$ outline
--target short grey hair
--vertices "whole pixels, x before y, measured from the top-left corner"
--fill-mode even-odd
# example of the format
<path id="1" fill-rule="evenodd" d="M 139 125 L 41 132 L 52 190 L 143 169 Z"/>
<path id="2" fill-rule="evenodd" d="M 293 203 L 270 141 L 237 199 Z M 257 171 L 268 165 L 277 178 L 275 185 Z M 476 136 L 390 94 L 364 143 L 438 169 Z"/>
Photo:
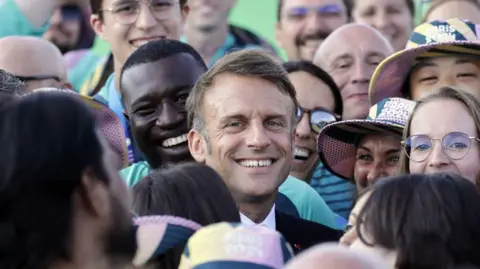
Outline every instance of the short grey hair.
<path id="1" fill-rule="evenodd" d="M 288 77 L 288 74 L 282 65 L 280 61 L 262 50 L 252 49 L 247 49 L 230 53 L 221 58 L 214 66 L 200 77 L 194 86 L 186 102 L 186 106 L 188 127 L 198 131 L 205 135 L 205 122 L 202 114 L 204 97 L 206 92 L 211 86 L 216 77 L 223 74 L 232 74 L 241 76 L 258 78 L 266 80 L 276 85 L 279 91 L 287 95 L 291 98 L 294 109 L 292 115 L 292 133 L 295 127 L 298 104 L 294 87 Z"/>

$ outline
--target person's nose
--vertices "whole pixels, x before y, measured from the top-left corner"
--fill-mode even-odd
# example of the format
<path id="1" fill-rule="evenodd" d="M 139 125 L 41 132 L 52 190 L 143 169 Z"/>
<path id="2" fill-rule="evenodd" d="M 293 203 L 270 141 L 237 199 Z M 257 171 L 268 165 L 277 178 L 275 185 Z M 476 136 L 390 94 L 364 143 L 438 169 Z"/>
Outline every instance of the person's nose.
<path id="1" fill-rule="evenodd" d="M 390 19 L 386 13 L 384 12 L 378 12 L 375 16 L 373 22 L 374 25 L 373 26 L 380 31 L 385 31 L 388 27 L 390 23 Z"/>
<path id="2" fill-rule="evenodd" d="M 367 176 L 367 180 L 369 184 L 370 185 L 374 184 L 380 177 L 384 177 L 388 176 L 388 173 L 386 172 L 385 165 L 382 161 L 379 160 L 375 162 L 375 163 L 371 170 L 368 172 Z"/>
<path id="3" fill-rule="evenodd" d="M 144 3 L 143 4 L 139 4 L 139 8 L 138 15 L 137 19 L 135 23 L 136 28 L 143 30 L 147 30 L 155 26 L 158 22 L 154 15 L 153 14 L 148 4 Z"/>
<path id="4" fill-rule="evenodd" d="M 300 139 L 306 139 L 310 138 L 311 133 L 311 129 L 309 119 L 309 115 L 305 113 L 302 116 L 301 120 L 297 123 L 295 130 L 295 136 L 299 138 Z"/>
<path id="5" fill-rule="evenodd" d="M 324 25 L 323 21 L 319 14 L 317 14 L 314 12 L 310 12 L 307 17 L 305 22 L 305 26 L 304 30 L 307 35 L 311 35 L 315 34 L 321 30 Z"/>
<path id="6" fill-rule="evenodd" d="M 439 87 L 444 86 L 456 86 L 457 84 L 456 76 L 452 74 L 445 74 L 440 77 L 439 85 L 438 85 Z"/>
<path id="7" fill-rule="evenodd" d="M 371 71 L 369 67 L 364 63 L 360 63 L 358 61 L 355 65 L 354 72 L 352 78 L 352 83 L 355 84 L 367 84 L 370 82 L 370 78 L 373 72 L 373 69 L 371 73 Z"/>
<path id="8" fill-rule="evenodd" d="M 58 25 L 62 23 L 62 15 L 60 10 L 56 10 L 58 11 L 55 11 L 52 15 L 50 19 L 50 25 Z"/>
<path id="9" fill-rule="evenodd" d="M 247 143 L 246 143 L 249 148 L 260 149 L 261 149 L 265 148 L 269 146 L 271 142 L 266 129 L 265 128 L 262 122 L 252 121 L 249 125 L 249 131 L 247 134 Z"/>
<path id="10" fill-rule="evenodd" d="M 443 166 L 448 165 L 449 161 L 450 161 L 443 151 L 441 146 L 440 141 L 435 141 L 434 145 L 432 147 L 430 155 L 428 157 L 428 166 L 431 167 L 439 167 Z"/>
<path id="11" fill-rule="evenodd" d="M 172 129 L 176 127 L 180 124 L 185 120 L 184 114 L 179 112 L 176 108 L 174 108 L 176 107 L 168 102 L 164 102 L 161 107 L 161 111 L 156 121 L 156 125 L 162 128 L 163 129 Z"/>

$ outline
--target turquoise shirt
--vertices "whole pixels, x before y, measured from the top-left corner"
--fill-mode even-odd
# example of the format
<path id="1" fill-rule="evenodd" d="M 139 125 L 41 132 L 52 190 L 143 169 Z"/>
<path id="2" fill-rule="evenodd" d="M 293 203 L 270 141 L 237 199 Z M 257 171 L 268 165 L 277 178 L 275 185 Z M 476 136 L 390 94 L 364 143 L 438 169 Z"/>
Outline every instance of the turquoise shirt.
<path id="1" fill-rule="evenodd" d="M 340 216 L 346 219 L 348 219 L 350 213 L 353 207 L 353 203 L 356 193 L 356 186 L 348 181 L 333 175 L 327 170 L 325 168 L 321 162 L 319 162 L 314 171 L 310 179 L 310 184 L 319 194 L 333 211 Z"/>
<path id="2" fill-rule="evenodd" d="M 345 219 L 338 216 L 331 210 L 316 191 L 305 182 L 291 176 L 289 176 L 283 184 L 279 187 L 279 191 L 292 201 L 296 208 L 300 216 L 300 218 L 319 223 L 334 229 L 343 230 L 348 222 Z M 120 171 L 120 174 L 129 187 L 132 187 L 151 172 L 149 166 L 146 162 L 138 162 Z"/>
<path id="3" fill-rule="evenodd" d="M 26 36 L 33 36 L 42 37 L 48 28 L 48 23 L 46 22 L 44 26 L 40 27 L 34 27 L 24 15 L 14 0 L 0 0 L 0 25 L 3 27 L 0 27 L 0 37 L 15 35 Z M 32 0 L 37 1 L 39 0 Z"/>
<path id="4" fill-rule="evenodd" d="M 223 45 L 218 49 L 217 50 L 212 57 L 209 63 L 205 63 L 210 67 L 213 66 L 218 60 L 228 53 L 234 50 L 247 49 L 251 49 L 262 48 L 259 46 L 249 44 L 245 46 L 240 48 L 236 43 L 235 37 L 230 33 L 228 33 Z M 188 41 L 185 36 L 183 36 L 179 39 L 183 42 L 188 43 Z"/>

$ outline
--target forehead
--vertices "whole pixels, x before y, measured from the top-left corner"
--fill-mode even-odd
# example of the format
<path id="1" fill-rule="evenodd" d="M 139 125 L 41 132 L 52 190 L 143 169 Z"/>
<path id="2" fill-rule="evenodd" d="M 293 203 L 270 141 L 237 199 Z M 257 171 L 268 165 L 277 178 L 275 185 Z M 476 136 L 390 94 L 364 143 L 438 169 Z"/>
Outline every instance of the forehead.
<path id="1" fill-rule="evenodd" d="M 345 0 L 283 0 L 283 8 L 287 8 L 286 9 L 297 6 L 315 6 L 330 5 L 334 4 L 339 5 L 343 5 L 343 1 Z"/>
<path id="2" fill-rule="evenodd" d="M 186 87 L 192 87 L 200 76 L 205 72 L 205 68 L 201 66 L 190 54 L 184 53 L 179 53 L 153 62 L 141 64 L 130 68 L 125 71 L 122 78 L 122 92 L 128 99 L 135 100 L 149 93 L 162 93 L 168 90 Z"/>
<path id="3" fill-rule="evenodd" d="M 282 115 L 289 116 L 293 109 L 293 103 L 289 96 L 281 92 L 276 85 L 263 79 L 252 77 L 247 77 L 230 74 L 223 74 L 216 77 L 212 86 L 205 94 L 205 104 L 204 108 L 206 113 L 218 117 L 237 115 L 242 115 L 248 117 L 258 114 L 265 116 L 271 114 Z"/>
<path id="4" fill-rule="evenodd" d="M 464 132 L 470 135 L 474 135 L 475 131 L 475 122 L 464 104 L 456 100 L 448 99 L 435 99 L 423 104 L 416 109 L 413 116 L 410 129 L 411 134 L 425 134 L 437 137 L 438 136 L 442 136 L 449 132 L 456 131 Z"/>
<path id="5" fill-rule="evenodd" d="M 363 136 L 359 143 L 359 146 L 361 146 L 369 148 L 387 148 L 396 147 L 394 148 L 400 147 L 400 141 L 401 141 L 400 137 L 395 137 L 387 135 L 381 134 L 369 134 Z"/>
<path id="6" fill-rule="evenodd" d="M 301 106 L 305 102 L 312 103 L 319 103 L 323 104 L 327 100 L 324 100 L 326 95 L 330 96 L 333 100 L 333 94 L 331 89 L 321 79 L 306 72 L 302 71 L 293 72 L 288 74 L 289 78 L 294 86 L 297 94 L 297 99 Z"/>
<path id="7" fill-rule="evenodd" d="M 437 57 L 436 57 L 425 59 L 419 62 L 416 67 L 419 68 L 426 66 L 431 66 L 450 65 L 454 64 L 473 63 L 480 63 L 480 58 L 478 57 L 459 56 L 451 55 L 453 56 Z M 449 69 L 444 70 L 447 71 L 451 69 Z"/>
<path id="8" fill-rule="evenodd" d="M 328 42 L 325 46 L 322 57 L 326 57 L 327 59 L 331 60 L 339 55 L 348 54 L 365 54 L 372 52 L 386 56 L 391 55 L 392 50 L 387 40 L 380 35 L 376 30 L 360 26 L 356 27 L 351 27 L 347 29 L 342 29 L 337 33 L 331 36 L 326 42 Z"/>

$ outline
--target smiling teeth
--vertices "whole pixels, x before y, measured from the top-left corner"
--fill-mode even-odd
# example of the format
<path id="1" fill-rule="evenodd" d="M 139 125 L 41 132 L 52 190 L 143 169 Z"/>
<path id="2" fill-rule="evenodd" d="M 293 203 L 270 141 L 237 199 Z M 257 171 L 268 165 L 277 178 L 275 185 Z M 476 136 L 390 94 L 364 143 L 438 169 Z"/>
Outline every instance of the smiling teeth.
<path id="1" fill-rule="evenodd" d="M 170 147 L 183 143 L 187 141 L 187 134 L 182 135 L 177 137 L 167 139 L 162 142 L 162 146 L 165 147 Z"/>
<path id="2" fill-rule="evenodd" d="M 268 159 L 270 160 L 244 160 L 239 162 L 242 166 L 249 167 L 264 167 L 269 166 L 273 163 L 272 160 Z"/>
<path id="3" fill-rule="evenodd" d="M 307 158 L 309 157 L 310 153 L 310 151 L 306 149 L 300 148 L 295 147 L 294 150 L 294 156 L 302 157 Z"/>

